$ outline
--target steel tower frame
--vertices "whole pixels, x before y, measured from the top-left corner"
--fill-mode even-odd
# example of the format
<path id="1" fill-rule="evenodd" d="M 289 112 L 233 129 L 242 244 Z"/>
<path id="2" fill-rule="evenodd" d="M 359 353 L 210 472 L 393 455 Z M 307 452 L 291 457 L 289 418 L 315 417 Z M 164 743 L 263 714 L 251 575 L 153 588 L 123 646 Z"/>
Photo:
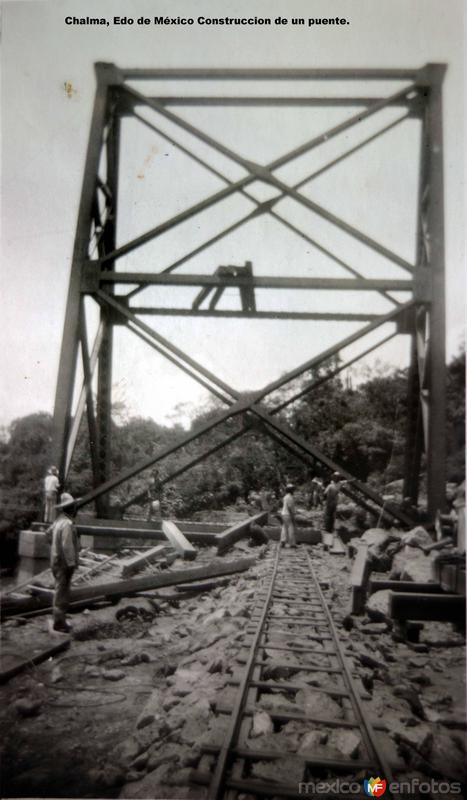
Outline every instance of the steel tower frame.
<path id="1" fill-rule="evenodd" d="M 99 515 L 108 516 L 110 491 L 230 418 L 241 416 L 245 426 L 164 479 L 170 480 L 257 425 L 303 461 L 315 460 L 349 477 L 353 477 L 274 416 L 284 407 L 330 378 L 399 332 L 411 336 L 404 494 L 417 501 L 422 450 L 427 454 L 428 511 L 431 518 L 445 505 L 445 312 L 442 87 L 446 65 L 430 63 L 419 69 L 122 69 L 110 63 L 95 64 L 97 84 L 74 245 L 54 409 L 53 450 L 65 485 L 82 418 L 86 410 L 94 487 L 79 502 L 80 507 L 94 501 Z M 114 477 L 110 476 L 112 355 L 113 327 L 122 324 L 226 403 L 227 409 L 202 427 L 181 437 L 179 442 Z M 409 117 L 420 119 L 422 134 L 417 207 L 418 233 L 414 265 L 299 192 L 301 186 Z M 140 316 L 164 314 L 195 316 L 363 321 L 365 326 L 246 398 L 141 320 Z M 118 191 L 121 118 L 132 115 L 219 178 L 226 185 L 214 194 L 122 245 L 117 247 Z M 360 105 L 365 109 L 264 166 L 242 157 L 171 110 L 178 105 L 209 106 L 339 107 Z M 249 220 L 266 213 L 339 264 L 350 274 L 350 278 L 254 277 L 251 264 L 221 266 L 212 274 L 175 274 L 175 269 Z M 404 87 L 387 97 L 239 96 L 146 96 L 132 84 L 144 80 L 171 81 L 317 81 L 404 81 Z M 117 260 L 238 191 L 256 204 L 254 210 L 160 272 L 117 272 Z M 369 279 L 276 212 L 275 203 L 283 197 L 291 198 L 408 273 L 405 279 Z M 255 288 L 377 291 L 394 305 L 387 314 L 358 313 L 266 312 L 256 309 Z M 277 169 L 389 106 L 403 108 L 403 115 L 292 187 L 276 176 Z M 387 322 L 395 322 L 395 332 L 319 379 L 313 381 L 271 411 L 261 402 L 275 391 Z M 233 182 L 207 161 L 138 114 L 140 105 L 150 109 L 246 170 L 246 176 Z M 146 286 L 198 286 L 199 292 L 190 309 L 135 306 L 131 300 Z M 100 322 L 93 346 L 89 346 L 84 304 L 88 295 L 100 305 Z M 281 193 L 270 201 L 260 201 L 246 190 L 256 179 L 275 187 Z M 238 288 L 241 311 L 222 310 L 216 307 L 225 288 Z M 353 493 L 358 502 L 383 505 L 382 499 L 367 485 L 356 480 Z M 391 290 L 410 292 L 410 300 L 402 304 L 390 295 Z M 115 286 L 138 285 L 124 296 L 115 294 Z M 392 516 L 409 525 L 410 519 L 401 510 L 391 510 Z M 82 357 L 83 383 L 77 387 L 78 357 Z M 97 369 L 97 396 L 94 402 L 92 380 Z"/>

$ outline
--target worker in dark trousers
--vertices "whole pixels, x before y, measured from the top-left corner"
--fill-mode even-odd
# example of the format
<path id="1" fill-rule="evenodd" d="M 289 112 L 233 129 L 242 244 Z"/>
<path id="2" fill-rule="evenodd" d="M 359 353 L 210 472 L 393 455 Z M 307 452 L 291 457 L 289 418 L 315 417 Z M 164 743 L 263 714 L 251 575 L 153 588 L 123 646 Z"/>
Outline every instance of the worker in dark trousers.
<path id="1" fill-rule="evenodd" d="M 56 508 L 58 492 L 60 486 L 57 467 L 53 466 L 48 469 L 47 474 L 44 480 L 44 522 L 49 523 L 49 524 L 54 522 L 56 515 Z"/>
<path id="2" fill-rule="evenodd" d="M 323 503 L 324 488 L 321 479 L 315 476 L 311 481 L 310 490 L 311 488 L 310 497 L 310 504 L 312 508 L 322 507 Z"/>
<path id="3" fill-rule="evenodd" d="M 76 511 L 75 501 L 71 494 L 65 493 L 61 495 L 60 502 L 56 507 L 58 515 L 55 521 L 48 531 L 48 537 L 51 542 L 50 563 L 55 582 L 55 588 L 53 604 L 53 630 L 65 633 L 71 632 L 71 628 L 66 619 L 66 613 L 69 605 L 70 593 L 70 586 L 73 573 L 79 562 L 79 548 L 76 528 L 73 521 Z"/>
<path id="4" fill-rule="evenodd" d="M 324 528 L 326 532 L 332 533 L 334 529 L 335 520 L 337 509 L 339 493 L 342 488 L 350 482 L 346 480 L 342 480 L 340 475 L 338 472 L 334 472 L 331 477 L 331 481 L 324 491 L 325 501 L 324 524 Z"/>
<path id="5" fill-rule="evenodd" d="M 289 546 L 296 549 L 296 524 L 295 517 L 296 513 L 294 497 L 293 496 L 295 489 L 294 485 L 289 483 L 286 487 L 286 493 L 283 499 L 282 511 L 281 512 L 282 526 L 280 538 L 281 547 Z"/>

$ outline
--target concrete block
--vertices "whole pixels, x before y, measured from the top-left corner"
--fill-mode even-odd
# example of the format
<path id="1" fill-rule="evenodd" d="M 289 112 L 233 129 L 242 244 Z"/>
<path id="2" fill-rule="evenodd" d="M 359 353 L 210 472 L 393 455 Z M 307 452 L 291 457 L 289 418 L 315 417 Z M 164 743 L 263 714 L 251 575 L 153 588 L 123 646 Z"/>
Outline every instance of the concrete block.
<path id="1" fill-rule="evenodd" d="M 19 556 L 35 558 L 48 558 L 50 553 L 50 547 L 48 543 L 44 532 L 40 531 L 25 530 L 20 532 L 18 547 L 18 552 Z"/>

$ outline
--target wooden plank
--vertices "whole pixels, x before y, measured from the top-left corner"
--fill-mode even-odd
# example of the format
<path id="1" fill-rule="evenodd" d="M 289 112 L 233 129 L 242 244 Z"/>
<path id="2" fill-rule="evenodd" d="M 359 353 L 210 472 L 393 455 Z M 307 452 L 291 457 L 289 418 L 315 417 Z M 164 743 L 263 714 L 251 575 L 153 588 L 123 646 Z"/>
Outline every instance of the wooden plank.
<path id="1" fill-rule="evenodd" d="M 0 684 L 3 684 L 30 666 L 37 665 L 57 655 L 70 647 L 70 639 L 68 638 L 57 644 L 48 648 L 37 655 L 33 655 L 30 659 L 26 659 L 13 667 L 0 672 Z"/>
<path id="2" fill-rule="evenodd" d="M 268 517 L 268 512 L 266 511 L 253 516 L 239 522 L 229 528 L 222 533 L 216 536 L 217 550 L 218 554 L 225 552 L 226 549 L 249 533 L 251 523 L 260 525 L 264 525 Z"/>
<path id="3" fill-rule="evenodd" d="M 417 594 L 392 592 L 390 598 L 390 616 L 400 621 L 415 620 L 452 622 L 458 624 L 465 624 L 466 613 L 464 597 L 456 594 Z"/>
<path id="4" fill-rule="evenodd" d="M 162 530 L 172 547 L 182 555 L 185 560 L 193 560 L 196 558 L 197 552 L 184 535 L 172 521 L 166 520 L 162 520 Z"/>
<path id="5" fill-rule="evenodd" d="M 320 756 L 316 758 L 306 754 L 294 753 L 294 758 L 298 758 L 308 765 L 331 769 L 336 769 L 354 771 L 357 769 L 367 769 L 373 766 L 371 761 L 345 759 L 344 757 L 339 760 L 335 759 L 328 759 Z M 251 760 L 265 760 L 272 761 L 284 758 L 284 752 L 257 748 L 258 749 L 237 747 L 233 749 L 233 753 L 244 759 Z M 215 754 L 219 753 L 220 745 L 207 744 L 202 746 L 203 751 Z M 279 787 L 276 796 L 280 796 Z M 261 739 L 259 739 L 257 744 L 261 744 Z"/>
<path id="6" fill-rule="evenodd" d="M 77 526 L 89 527 L 101 529 L 114 528 L 121 528 L 125 530 L 144 530 L 152 532 L 158 529 L 160 533 L 160 525 L 155 521 L 149 521 L 141 519 L 108 519 L 96 518 L 89 515 L 81 514 L 77 514 L 76 521 Z M 187 533 L 203 532 L 215 534 L 222 533 L 225 528 L 225 524 L 201 521 L 185 520 L 177 520 L 177 525 L 182 532 Z M 42 529 L 41 526 L 49 527 L 42 523 L 33 523 L 31 527 L 33 530 Z"/>
<path id="7" fill-rule="evenodd" d="M 89 579 L 90 576 L 96 572 L 101 571 L 105 571 L 106 566 L 112 562 L 117 558 L 117 553 L 109 557 L 104 557 L 104 559 L 93 563 L 95 565 L 85 572 L 77 575 L 73 582 L 75 586 L 78 582 L 83 582 Z"/>
<path id="8" fill-rule="evenodd" d="M 333 540 L 333 544 L 329 552 L 333 555 L 346 555 L 346 549 L 343 543 L 338 534 L 334 534 Z"/>
<path id="9" fill-rule="evenodd" d="M 105 527 L 84 524 L 77 524 L 77 531 L 80 536 L 92 536 L 98 541 L 107 537 L 116 540 L 129 540 L 134 539 L 151 542 L 155 541 L 164 541 L 166 537 L 161 529 L 141 527 L 136 528 L 116 526 L 113 521 Z M 211 544 L 216 542 L 217 533 L 206 531 L 195 531 L 184 534 L 189 541 L 205 544 Z"/>
<path id="10" fill-rule="evenodd" d="M 350 578 L 350 585 L 359 587 L 366 586 L 369 576 L 369 563 L 367 563 L 367 557 L 368 545 L 362 541 L 358 547 L 357 553 L 353 563 Z"/>
<path id="11" fill-rule="evenodd" d="M 88 601 L 97 597 L 127 596 L 151 589 L 193 582 L 213 577 L 232 574 L 247 570 L 256 563 L 256 559 L 252 557 L 246 557 L 227 562 L 218 561 L 184 570 L 168 571 L 154 575 L 96 584 L 87 585 L 82 587 L 71 587 L 71 602 Z M 25 598 L 24 604 L 19 608 L 15 605 L 6 615 L 6 609 L 2 608 L 2 614 L 8 616 L 19 612 L 23 609 L 38 608 L 51 602 L 54 594 L 53 590 L 40 587 L 34 587 L 34 592 L 38 597 Z"/>
<path id="12" fill-rule="evenodd" d="M 370 578 L 368 588 L 368 594 L 372 594 L 378 591 L 387 590 L 398 592 L 406 592 L 422 594 L 439 594 L 443 590 L 438 582 L 420 582 L 404 581 L 388 580 L 376 578 Z"/>
<path id="13" fill-rule="evenodd" d="M 180 593 L 189 592 L 194 594 L 197 593 L 201 593 L 210 591 L 216 588 L 225 586 L 230 583 L 230 578 L 225 578 L 215 579 L 208 581 L 204 581 L 187 584 L 188 585 L 180 584 L 175 587 L 176 592 Z"/>
<path id="14" fill-rule="evenodd" d="M 370 563 L 368 557 L 368 546 L 365 542 L 361 542 L 358 547 L 356 556 L 353 563 L 350 579 L 351 591 L 351 606 L 350 613 L 355 614 L 359 614 L 363 613 L 366 597 L 366 591 L 371 569 Z"/>
<path id="15" fill-rule="evenodd" d="M 71 601 L 89 599 L 98 596 L 121 596 L 151 589 L 178 584 L 245 571 L 255 564 L 256 560 L 254 557 L 245 557 L 229 561 L 217 561 L 183 570 L 167 571 L 153 575 L 138 577 L 76 588 L 72 587 L 71 594 Z"/>
<path id="16" fill-rule="evenodd" d="M 334 534 L 323 531 L 321 534 L 321 539 L 325 549 L 328 549 L 332 546 L 333 542 L 333 535 Z"/>
<path id="17" fill-rule="evenodd" d="M 148 565 L 156 561 L 167 553 L 167 545 L 161 544 L 144 552 L 144 553 L 135 555 L 131 558 L 122 563 L 120 571 L 121 577 L 126 578 Z"/>

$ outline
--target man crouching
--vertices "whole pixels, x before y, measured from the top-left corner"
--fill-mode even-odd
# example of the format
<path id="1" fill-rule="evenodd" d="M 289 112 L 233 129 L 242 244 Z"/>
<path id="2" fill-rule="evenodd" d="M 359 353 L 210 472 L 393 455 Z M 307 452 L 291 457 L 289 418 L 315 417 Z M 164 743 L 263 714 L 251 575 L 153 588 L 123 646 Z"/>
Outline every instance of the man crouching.
<path id="1" fill-rule="evenodd" d="M 53 630 L 67 633 L 71 631 L 71 626 L 67 623 L 66 614 L 70 599 L 70 586 L 73 573 L 79 562 L 79 547 L 76 529 L 73 523 L 73 518 L 77 512 L 74 499 L 68 492 L 61 495 L 60 502 L 56 507 L 59 514 L 48 532 L 48 537 L 51 541 L 50 562 L 51 568 L 55 581 L 55 589 L 53 605 Z"/>

